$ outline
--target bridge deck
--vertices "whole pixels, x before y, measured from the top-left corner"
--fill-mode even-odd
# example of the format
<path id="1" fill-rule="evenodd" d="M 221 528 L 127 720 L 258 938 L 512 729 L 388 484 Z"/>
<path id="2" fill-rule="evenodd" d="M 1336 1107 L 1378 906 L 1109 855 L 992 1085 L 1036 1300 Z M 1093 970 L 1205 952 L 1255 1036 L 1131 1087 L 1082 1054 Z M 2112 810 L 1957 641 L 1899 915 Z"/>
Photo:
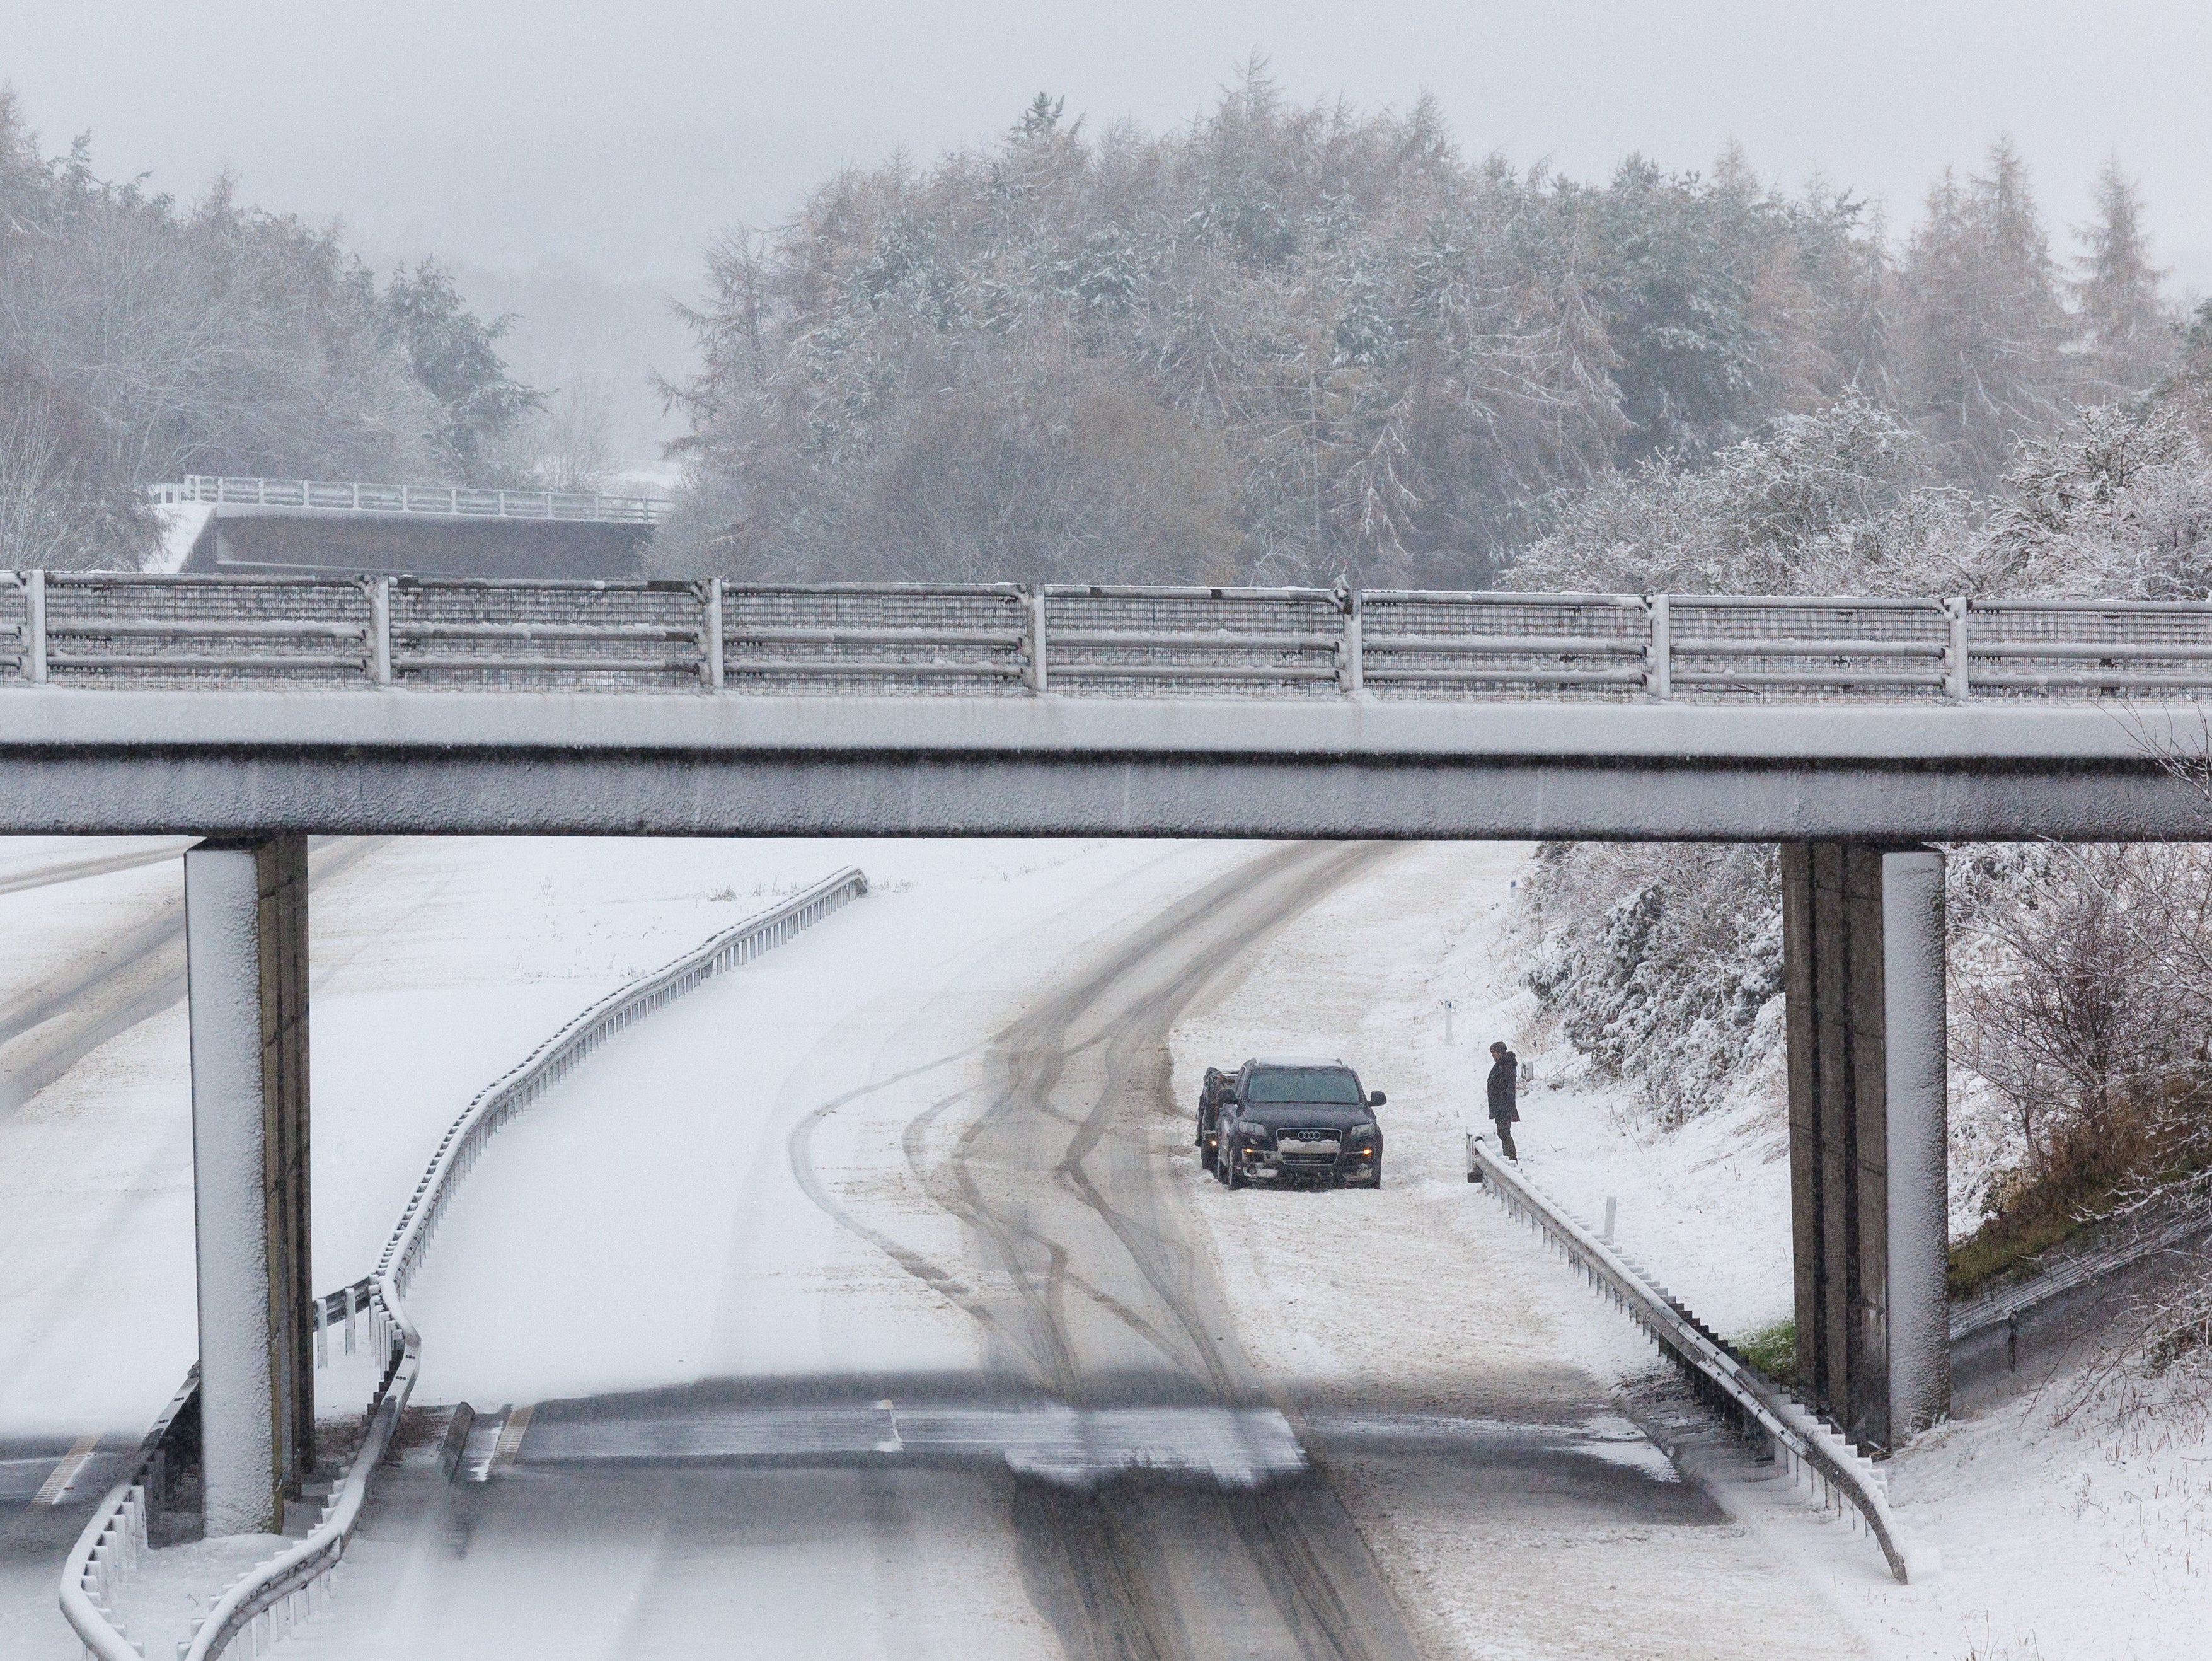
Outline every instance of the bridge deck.
<path id="1" fill-rule="evenodd" d="M 1338 837 L 2212 838 L 2212 801 L 2172 761 L 2205 755 L 2207 722 L 2193 696 L 2212 686 L 2212 606 L 1055 587 L 799 588 L 703 582 L 514 583 L 404 578 L 172 578 L 33 573 L 0 581 L 0 826 L 52 831 L 520 831 L 693 834 L 1088 834 Z"/>

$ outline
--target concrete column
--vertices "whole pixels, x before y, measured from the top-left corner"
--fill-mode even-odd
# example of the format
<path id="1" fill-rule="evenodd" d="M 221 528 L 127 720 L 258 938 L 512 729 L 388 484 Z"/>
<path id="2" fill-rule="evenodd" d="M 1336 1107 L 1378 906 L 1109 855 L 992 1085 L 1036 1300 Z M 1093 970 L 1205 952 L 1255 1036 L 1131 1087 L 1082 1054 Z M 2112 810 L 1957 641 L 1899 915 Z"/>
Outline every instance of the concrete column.
<path id="1" fill-rule="evenodd" d="M 1947 1188 L 1942 876 L 1941 855 L 1923 849 L 1887 851 L 1869 844 L 1829 842 L 1784 844 L 1782 856 L 1798 1376 L 1802 1388 L 1854 1439 L 1875 1451 L 1891 1448 L 1948 1411 Z"/>
<path id="2" fill-rule="evenodd" d="M 1888 1366 L 1891 1427 L 1893 1441 L 1901 1442 L 1948 1416 L 1950 1409 L 1948 1271 L 1948 1068 L 1944 861 L 1941 852 L 1923 849 L 1885 853 L 1882 862 L 1887 1117 Z"/>
<path id="3" fill-rule="evenodd" d="M 307 883 L 304 839 L 289 836 L 252 843 L 203 843 L 185 855 L 185 882 L 205 1530 L 211 1536 L 274 1530 L 313 1459 L 312 1283 L 307 1196 Z"/>

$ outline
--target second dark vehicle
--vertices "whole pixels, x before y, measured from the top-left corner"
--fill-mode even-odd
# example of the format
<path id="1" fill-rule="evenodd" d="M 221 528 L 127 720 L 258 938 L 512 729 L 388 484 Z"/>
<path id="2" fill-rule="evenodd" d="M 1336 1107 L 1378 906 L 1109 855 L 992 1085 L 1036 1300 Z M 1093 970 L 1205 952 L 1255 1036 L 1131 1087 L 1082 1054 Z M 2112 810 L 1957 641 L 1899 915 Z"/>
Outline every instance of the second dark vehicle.
<path id="1" fill-rule="evenodd" d="M 1339 1060 L 1255 1058 L 1232 1074 L 1208 1068 L 1204 1077 L 1199 1105 L 1197 1141 L 1206 1166 L 1232 1189 L 1256 1182 L 1274 1185 L 1381 1187 L 1382 1135 L 1373 1110 L 1388 1100 L 1383 1092 L 1365 1093 L 1353 1071 Z"/>

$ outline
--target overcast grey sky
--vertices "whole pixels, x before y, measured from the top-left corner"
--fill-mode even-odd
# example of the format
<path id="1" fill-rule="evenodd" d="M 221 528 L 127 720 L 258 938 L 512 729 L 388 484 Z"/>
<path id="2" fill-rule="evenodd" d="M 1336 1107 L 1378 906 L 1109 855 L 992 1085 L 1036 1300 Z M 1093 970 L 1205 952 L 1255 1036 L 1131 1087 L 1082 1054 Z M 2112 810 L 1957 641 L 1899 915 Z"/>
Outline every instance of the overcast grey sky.
<path id="1" fill-rule="evenodd" d="M 2056 231 L 2083 216 L 2094 170 L 2112 153 L 2144 184 L 2160 258 L 2190 283 L 2212 289 L 2212 4 L 2204 0 L 1558 0 L 1440 3 L 1436 0 L 1121 0 L 1083 5 L 839 0 L 778 5 L 574 0 L 247 3 L 243 0 L 0 0 L 0 65 L 50 147 L 88 129 L 100 168 L 190 195 L 228 165 L 249 201 L 343 219 L 377 257 L 418 251 L 501 268 L 562 252 L 611 277 L 683 282 L 702 243 L 732 222 L 771 222 L 838 164 L 988 139 L 1042 88 L 1096 125 L 1127 116 L 1155 128 L 1188 119 L 1256 47 L 1289 94 L 1402 106 L 1425 88 L 1441 100 L 1464 148 L 1600 176 L 1636 149 L 1674 167 L 1700 167 L 1733 135 L 1764 175 L 1796 183 L 1814 168 L 1886 200 L 1902 222 L 1943 162 L 1972 163 L 1995 134 L 2008 131 L 2027 156 Z"/>

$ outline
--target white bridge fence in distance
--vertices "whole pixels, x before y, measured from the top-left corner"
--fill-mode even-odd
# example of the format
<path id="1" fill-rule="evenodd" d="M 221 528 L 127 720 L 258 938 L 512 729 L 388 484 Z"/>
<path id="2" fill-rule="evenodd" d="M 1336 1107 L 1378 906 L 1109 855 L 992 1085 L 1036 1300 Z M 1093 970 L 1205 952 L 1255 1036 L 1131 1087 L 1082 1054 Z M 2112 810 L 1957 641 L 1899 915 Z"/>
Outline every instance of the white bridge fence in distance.
<path id="1" fill-rule="evenodd" d="M 335 513 L 428 514 L 452 518 L 489 518 L 657 526 L 672 506 L 665 499 L 544 490 L 482 489 L 453 485 L 374 484 L 245 477 L 189 475 L 180 480 L 149 486 L 150 498 L 161 504 L 197 503 Z"/>

